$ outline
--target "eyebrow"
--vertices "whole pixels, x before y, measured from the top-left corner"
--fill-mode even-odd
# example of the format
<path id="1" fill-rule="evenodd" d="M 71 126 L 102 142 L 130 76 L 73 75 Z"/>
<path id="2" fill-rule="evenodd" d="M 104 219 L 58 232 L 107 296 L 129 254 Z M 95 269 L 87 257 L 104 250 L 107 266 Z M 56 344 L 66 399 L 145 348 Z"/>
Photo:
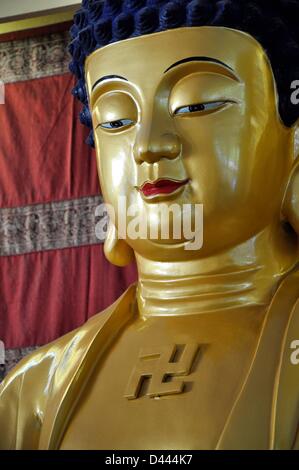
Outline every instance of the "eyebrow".
<path id="1" fill-rule="evenodd" d="M 123 80 L 128 81 L 126 78 L 118 75 L 107 75 L 105 76 L 104 76 L 99 79 L 93 84 L 91 92 L 92 91 L 93 91 L 99 83 L 105 80 L 114 79 L 119 79 Z"/>
<path id="2" fill-rule="evenodd" d="M 171 69 L 181 64 L 194 61 L 209 62 L 219 64 L 229 69 L 233 72 L 235 71 L 230 67 L 230 66 L 219 60 L 214 58 L 202 56 L 193 56 L 195 57 L 191 57 L 185 58 L 176 62 L 167 68 L 164 72 L 165 73 L 169 71 Z"/>
<path id="3" fill-rule="evenodd" d="M 167 68 L 164 72 L 164 74 L 173 68 L 184 63 L 192 62 L 193 61 L 197 61 L 215 63 L 223 66 L 227 68 L 233 72 L 234 74 L 234 70 L 230 66 L 219 60 L 214 58 L 203 56 L 193 56 L 195 57 L 190 57 L 182 59 L 176 62 Z M 97 80 L 94 84 L 93 84 L 91 92 L 92 91 L 96 88 L 99 83 L 105 80 L 116 79 L 120 79 L 125 81 L 129 81 L 125 77 L 117 75 L 105 75 Z"/>

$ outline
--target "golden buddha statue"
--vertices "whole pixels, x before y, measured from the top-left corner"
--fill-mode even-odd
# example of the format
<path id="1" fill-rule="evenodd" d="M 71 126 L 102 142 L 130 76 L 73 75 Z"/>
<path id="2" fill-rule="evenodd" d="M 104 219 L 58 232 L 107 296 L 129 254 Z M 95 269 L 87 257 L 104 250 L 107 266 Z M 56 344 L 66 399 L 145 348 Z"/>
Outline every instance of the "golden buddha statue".
<path id="1" fill-rule="evenodd" d="M 262 2 L 148 1 L 106 0 L 105 4 L 85 1 L 75 18 L 71 49 L 74 59 L 71 68 L 80 80 L 74 92 L 86 105 L 80 119 L 92 127 L 100 181 L 105 201 L 115 209 L 116 219 L 110 221 L 104 249 L 108 259 L 118 265 L 125 265 L 136 258 L 139 279 L 110 307 L 92 318 L 83 326 L 35 352 L 20 362 L 2 384 L 0 399 L 0 448 L 8 449 L 299 449 L 299 364 L 292 360 L 299 337 L 299 275 L 298 271 L 299 187 L 297 128 L 298 106 L 292 104 L 290 74 L 283 72 L 287 58 L 299 50 L 293 34 L 291 8 L 299 7 L 297 2 L 278 2 L 265 13 Z M 118 198 L 123 196 L 128 206 L 135 204 L 159 235 L 165 221 L 156 216 L 160 205 L 203 205 L 203 245 L 198 249 L 189 249 L 192 241 L 184 236 L 164 238 L 120 236 L 118 221 Z M 277 40 L 285 38 L 285 57 L 277 56 Z M 170 235 L 179 215 L 175 214 L 167 220 Z"/>

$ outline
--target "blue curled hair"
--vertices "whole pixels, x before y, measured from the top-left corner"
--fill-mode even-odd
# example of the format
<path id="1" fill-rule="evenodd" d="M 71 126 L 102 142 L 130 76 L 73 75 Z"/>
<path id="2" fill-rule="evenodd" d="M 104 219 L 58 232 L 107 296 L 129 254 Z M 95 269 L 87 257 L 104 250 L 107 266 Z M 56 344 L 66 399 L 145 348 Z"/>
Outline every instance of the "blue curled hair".
<path id="1" fill-rule="evenodd" d="M 181 27 L 204 26 L 221 26 L 235 29 L 248 33 L 256 39 L 266 51 L 271 63 L 276 82 L 279 98 L 279 112 L 282 120 L 287 127 L 292 126 L 299 117 L 299 106 L 292 103 L 290 98 L 292 81 L 299 78 L 299 29 L 298 25 L 299 11 L 299 0 L 271 0 L 271 3 L 265 0 L 109 0 L 83 0 L 82 6 L 76 13 L 74 17 L 74 23 L 70 31 L 72 39 L 69 48 L 72 59 L 70 70 L 79 80 L 71 93 L 82 102 L 84 106 L 80 114 L 80 122 L 92 130 L 86 142 L 94 147 L 91 114 L 89 109 L 84 77 L 84 65 L 86 57 L 99 48 L 115 42 L 130 38 Z"/>

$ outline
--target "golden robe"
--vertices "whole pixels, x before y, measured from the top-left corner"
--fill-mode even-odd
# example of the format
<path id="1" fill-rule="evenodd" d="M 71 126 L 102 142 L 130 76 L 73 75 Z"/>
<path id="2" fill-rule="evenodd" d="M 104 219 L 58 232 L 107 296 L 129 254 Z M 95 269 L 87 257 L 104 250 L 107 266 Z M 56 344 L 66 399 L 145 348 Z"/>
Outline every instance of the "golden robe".
<path id="1" fill-rule="evenodd" d="M 134 284 L 112 305 L 103 312 L 92 317 L 86 324 L 38 350 L 20 362 L 11 372 L 1 385 L 0 392 L 0 449 L 59 449 L 64 433 L 68 426 L 72 412 L 88 379 L 92 376 L 96 360 L 103 355 L 118 333 L 133 316 L 136 300 L 136 285 Z M 290 347 L 291 342 L 299 338 L 299 273 L 294 273 L 285 279 L 277 289 L 267 310 L 255 352 L 245 380 L 231 409 L 217 449 L 237 449 L 256 448 L 253 423 L 257 421 L 261 413 L 267 415 L 268 429 L 267 440 L 269 449 L 299 449 L 299 365 L 293 365 L 290 359 L 292 351 Z M 124 433 L 127 426 L 124 422 Z"/>

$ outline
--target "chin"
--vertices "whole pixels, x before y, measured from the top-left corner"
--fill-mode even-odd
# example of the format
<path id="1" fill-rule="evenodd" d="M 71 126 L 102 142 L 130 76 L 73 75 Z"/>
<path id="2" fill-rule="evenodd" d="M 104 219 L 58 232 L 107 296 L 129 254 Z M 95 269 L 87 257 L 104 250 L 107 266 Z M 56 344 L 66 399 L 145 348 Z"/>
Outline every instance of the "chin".
<path id="1" fill-rule="evenodd" d="M 204 253 L 202 253 L 202 248 L 198 250 L 189 250 L 185 248 L 190 244 L 190 240 L 152 240 L 148 239 L 146 240 L 134 240 L 129 243 L 132 249 L 139 255 L 147 259 L 158 262 L 176 262 L 192 260 L 197 259 L 204 257 Z"/>

